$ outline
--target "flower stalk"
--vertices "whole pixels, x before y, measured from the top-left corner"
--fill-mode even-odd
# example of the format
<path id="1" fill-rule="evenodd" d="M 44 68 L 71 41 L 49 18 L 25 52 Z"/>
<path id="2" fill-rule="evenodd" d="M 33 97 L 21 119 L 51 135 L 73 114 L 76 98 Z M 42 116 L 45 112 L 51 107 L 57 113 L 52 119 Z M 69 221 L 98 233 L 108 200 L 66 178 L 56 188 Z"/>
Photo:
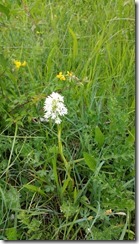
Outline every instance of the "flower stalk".
<path id="1" fill-rule="evenodd" d="M 68 167 L 68 163 L 63 153 L 63 148 L 61 140 L 61 126 L 59 125 L 57 125 L 58 131 L 58 145 L 59 151 L 61 158 L 64 163 L 66 170 Z"/>
<path id="2" fill-rule="evenodd" d="M 64 180 L 63 183 L 61 191 L 61 198 L 64 194 L 64 193 L 67 188 L 67 187 L 71 186 L 73 187 L 74 182 L 70 175 L 70 163 L 68 162 L 67 161 L 65 157 L 63 152 L 63 148 L 61 138 L 61 125 L 57 125 L 58 131 L 58 143 L 59 153 L 64 164 L 67 176 Z"/>
<path id="3" fill-rule="evenodd" d="M 70 175 L 70 163 L 68 162 L 67 161 L 64 155 L 63 150 L 61 135 L 62 128 L 61 125 L 62 119 L 60 118 L 64 116 L 69 112 L 64 104 L 64 97 L 57 93 L 58 92 L 54 92 L 48 96 L 45 100 L 44 105 L 44 116 L 43 121 L 50 122 L 51 124 L 52 120 L 56 125 L 57 123 L 57 129 L 58 147 L 58 151 L 60 155 L 61 159 L 61 160 L 64 164 L 65 170 L 66 171 L 65 178 L 63 181 L 63 184 L 61 189 L 59 184 L 58 177 L 58 172 L 57 168 L 56 161 L 53 161 L 53 167 L 55 178 L 55 179 L 60 197 L 61 200 L 65 191 L 68 186 L 73 185 L 73 180 Z"/>

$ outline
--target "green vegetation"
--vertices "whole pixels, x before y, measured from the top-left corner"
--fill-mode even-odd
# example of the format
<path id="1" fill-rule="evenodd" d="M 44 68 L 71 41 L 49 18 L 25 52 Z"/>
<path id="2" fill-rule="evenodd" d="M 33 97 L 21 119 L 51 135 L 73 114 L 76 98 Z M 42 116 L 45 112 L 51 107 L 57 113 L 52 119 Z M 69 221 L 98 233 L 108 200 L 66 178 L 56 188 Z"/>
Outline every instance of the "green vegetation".
<path id="1" fill-rule="evenodd" d="M 0 6 L 0 24 L 1 30 L 0 37 L 0 95 L 1 99 L 0 108 L 0 203 L 1 207 L 0 216 L 0 239 L 5 240 L 135 240 L 135 115 L 135 3 L 131 0 L 99 0 L 66 0 L 21 0 L 2 0 Z M 40 118 L 44 117 L 44 100 L 53 92 L 57 92 L 64 97 L 64 102 L 68 110 L 68 114 L 62 118 L 62 122 L 59 127 L 52 122 L 41 122 Z M 59 79 L 56 75 L 62 72 L 65 76 L 68 71 L 73 73 L 71 77 L 66 76 L 66 80 Z"/>

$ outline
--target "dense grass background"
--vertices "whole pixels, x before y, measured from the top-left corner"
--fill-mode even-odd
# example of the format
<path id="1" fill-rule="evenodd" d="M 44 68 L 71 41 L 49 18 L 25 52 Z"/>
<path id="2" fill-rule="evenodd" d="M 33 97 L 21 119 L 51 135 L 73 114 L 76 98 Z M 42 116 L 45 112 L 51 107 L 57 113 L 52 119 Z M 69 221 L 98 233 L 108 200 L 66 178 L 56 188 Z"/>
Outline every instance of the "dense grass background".
<path id="1" fill-rule="evenodd" d="M 43 1 L 45 0 L 6 1 L 2 0 L 0 7 L 0 24 L 1 28 L 0 39 L 0 57 L 1 61 L 0 68 L 0 94 L 1 98 L 0 109 L 0 202 L 1 206 L 0 219 L 0 238 L 6 240 L 133 240 L 135 236 L 135 191 L 134 187 L 135 169 L 134 154 L 135 106 L 135 1 L 121 0 L 92 0 L 79 0 L 73 1 L 55 0 Z M 39 118 L 43 116 L 43 108 L 44 100 L 52 91 L 56 91 L 63 95 L 69 114 L 62 120 L 62 140 L 65 156 L 69 163 L 73 182 L 69 184 L 61 199 L 58 191 L 56 174 L 54 165 L 57 165 L 58 182 L 61 188 L 66 179 L 64 166 L 59 157 L 57 150 L 57 127 L 52 123 L 39 123 Z M 61 71 L 65 73 L 71 70 L 78 79 L 59 81 L 55 76 Z M 13 60 L 26 61 L 28 65 L 16 70 Z"/>

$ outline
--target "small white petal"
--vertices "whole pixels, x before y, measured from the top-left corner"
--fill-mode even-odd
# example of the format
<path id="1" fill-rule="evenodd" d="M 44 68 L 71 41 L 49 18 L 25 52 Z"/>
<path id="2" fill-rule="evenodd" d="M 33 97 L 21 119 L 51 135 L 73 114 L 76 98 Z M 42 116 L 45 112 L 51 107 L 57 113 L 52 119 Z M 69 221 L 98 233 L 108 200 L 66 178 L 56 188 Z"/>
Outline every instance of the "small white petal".
<path id="1" fill-rule="evenodd" d="M 61 119 L 59 117 L 55 119 L 55 123 L 58 124 L 62 123 L 61 122 Z"/>
<path id="2" fill-rule="evenodd" d="M 45 122 L 47 120 L 45 118 L 41 117 L 40 120 L 40 122 Z"/>

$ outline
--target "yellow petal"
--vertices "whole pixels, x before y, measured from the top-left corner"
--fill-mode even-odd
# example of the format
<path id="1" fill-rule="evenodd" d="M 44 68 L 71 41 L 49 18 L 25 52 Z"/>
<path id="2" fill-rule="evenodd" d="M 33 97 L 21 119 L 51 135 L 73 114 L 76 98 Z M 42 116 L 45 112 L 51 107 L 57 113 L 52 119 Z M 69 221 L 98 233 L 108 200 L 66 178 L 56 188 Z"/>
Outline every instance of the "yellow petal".
<path id="1" fill-rule="evenodd" d="M 26 66 L 27 62 L 25 61 L 24 61 L 21 66 L 24 66 L 22 67 Z"/>

